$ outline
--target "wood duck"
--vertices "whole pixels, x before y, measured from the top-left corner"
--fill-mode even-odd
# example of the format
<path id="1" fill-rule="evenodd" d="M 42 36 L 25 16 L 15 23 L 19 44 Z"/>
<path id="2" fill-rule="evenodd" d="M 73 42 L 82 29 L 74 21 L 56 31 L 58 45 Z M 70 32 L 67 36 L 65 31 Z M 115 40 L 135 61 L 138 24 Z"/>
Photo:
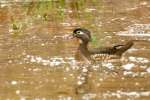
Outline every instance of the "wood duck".
<path id="1" fill-rule="evenodd" d="M 112 46 L 112 47 L 96 48 L 90 49 L 88 48 L 88 44 L 91 40 L 91 32 L 89 30 L 82 28 L 78 28 L 74 30 L 72 36 L 74 38 L 75 38 L 79 39 L 80 43 L 78 47 L 78 51 L 77 54 L 78 58 L 82 59 L 89 62 L 89 61 L 93 60 L 91 61 L 100 61 L 112 59 L 120 58 L 124 52 L 128 50 L 133 44 L 133 41 L 132 40 L 127 42 L 127 43 L 119 45 Z"/>

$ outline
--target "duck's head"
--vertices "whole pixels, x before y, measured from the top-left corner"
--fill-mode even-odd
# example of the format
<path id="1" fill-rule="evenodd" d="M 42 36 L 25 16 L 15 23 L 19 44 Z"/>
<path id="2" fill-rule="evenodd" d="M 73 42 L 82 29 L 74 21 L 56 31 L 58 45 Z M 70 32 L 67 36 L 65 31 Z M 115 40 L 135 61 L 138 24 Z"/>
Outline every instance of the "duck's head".
<path id="1" fill-rule="evenodd" d="M 82 43 L 88 43 L 91 39 L 91 35 L 90 31 L 86 30 L 88 29 L 80 28 L 78 28 L 74 30 L 73 33 L 73 37 L 80 39 Z"/>

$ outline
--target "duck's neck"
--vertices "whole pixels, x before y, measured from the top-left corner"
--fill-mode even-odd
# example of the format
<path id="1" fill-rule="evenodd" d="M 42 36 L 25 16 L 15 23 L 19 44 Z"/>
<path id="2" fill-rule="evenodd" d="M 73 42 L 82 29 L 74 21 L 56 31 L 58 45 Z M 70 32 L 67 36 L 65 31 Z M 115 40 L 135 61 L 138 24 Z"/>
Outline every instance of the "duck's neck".
<path id="1" fill-rule="evenodd" d="M 88 42 L 84 42 L 80 43 L 78 50 L 79 48 L 79 50 L 83 55 L 84 56 L 87 58 L 89 58 L 90 54 L 88 50 Z"/>
<path id="2" fill-rule="evenodd" d="M 79 44 L 79 50 L 82 50 L 80 51 L 84 50 L 88 51 L 88 42 L 83 42 Z"/>

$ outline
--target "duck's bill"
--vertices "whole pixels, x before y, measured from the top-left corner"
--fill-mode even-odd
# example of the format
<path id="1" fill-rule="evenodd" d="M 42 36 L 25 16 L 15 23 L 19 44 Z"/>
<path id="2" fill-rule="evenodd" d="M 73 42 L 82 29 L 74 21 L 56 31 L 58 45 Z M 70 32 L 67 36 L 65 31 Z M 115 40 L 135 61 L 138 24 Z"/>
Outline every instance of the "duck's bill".
<path id="1" fill-rule="evenodd" d="M 69 34 L 71 35 L 67 35 L 66 38 L 67 39 L 69 40 L 74 38 L 73 34 Z"/>

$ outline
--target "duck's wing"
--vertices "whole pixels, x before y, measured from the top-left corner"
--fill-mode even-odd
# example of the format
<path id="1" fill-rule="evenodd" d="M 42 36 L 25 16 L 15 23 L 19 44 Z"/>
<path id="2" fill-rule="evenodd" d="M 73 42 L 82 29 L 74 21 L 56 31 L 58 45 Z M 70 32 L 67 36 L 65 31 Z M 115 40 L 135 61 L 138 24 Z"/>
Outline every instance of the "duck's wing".
<path id="1" fill-rule="evenodd" d="M 114 47 L 100 47 L 102 48 L 97 48 L 89 49 L 89 52 L 92 54 L 114 54 L 116 51 Z"/>
<path id="2" fill-rule="evenodd" d="M 91 49 L 89 50 L 91 54 L 108 54 L 112 55 L 115 54 L 119 56 L 120 56 L 126 51 L 133 45 L 133 41 L 128 41 L 127 43 L 123 45 L 121 44 L 110 47 L 98 48 Z"/>
<path id="3" fill-rule="evenodd" d="M 127 44 L 121 45 L 117 45 L 113 47 L 116 49 L 116 55 L 119 55 L 120 56 L 126 51 L 134 45 L 133 40 L 131 40 L 126 43 Z"/>

